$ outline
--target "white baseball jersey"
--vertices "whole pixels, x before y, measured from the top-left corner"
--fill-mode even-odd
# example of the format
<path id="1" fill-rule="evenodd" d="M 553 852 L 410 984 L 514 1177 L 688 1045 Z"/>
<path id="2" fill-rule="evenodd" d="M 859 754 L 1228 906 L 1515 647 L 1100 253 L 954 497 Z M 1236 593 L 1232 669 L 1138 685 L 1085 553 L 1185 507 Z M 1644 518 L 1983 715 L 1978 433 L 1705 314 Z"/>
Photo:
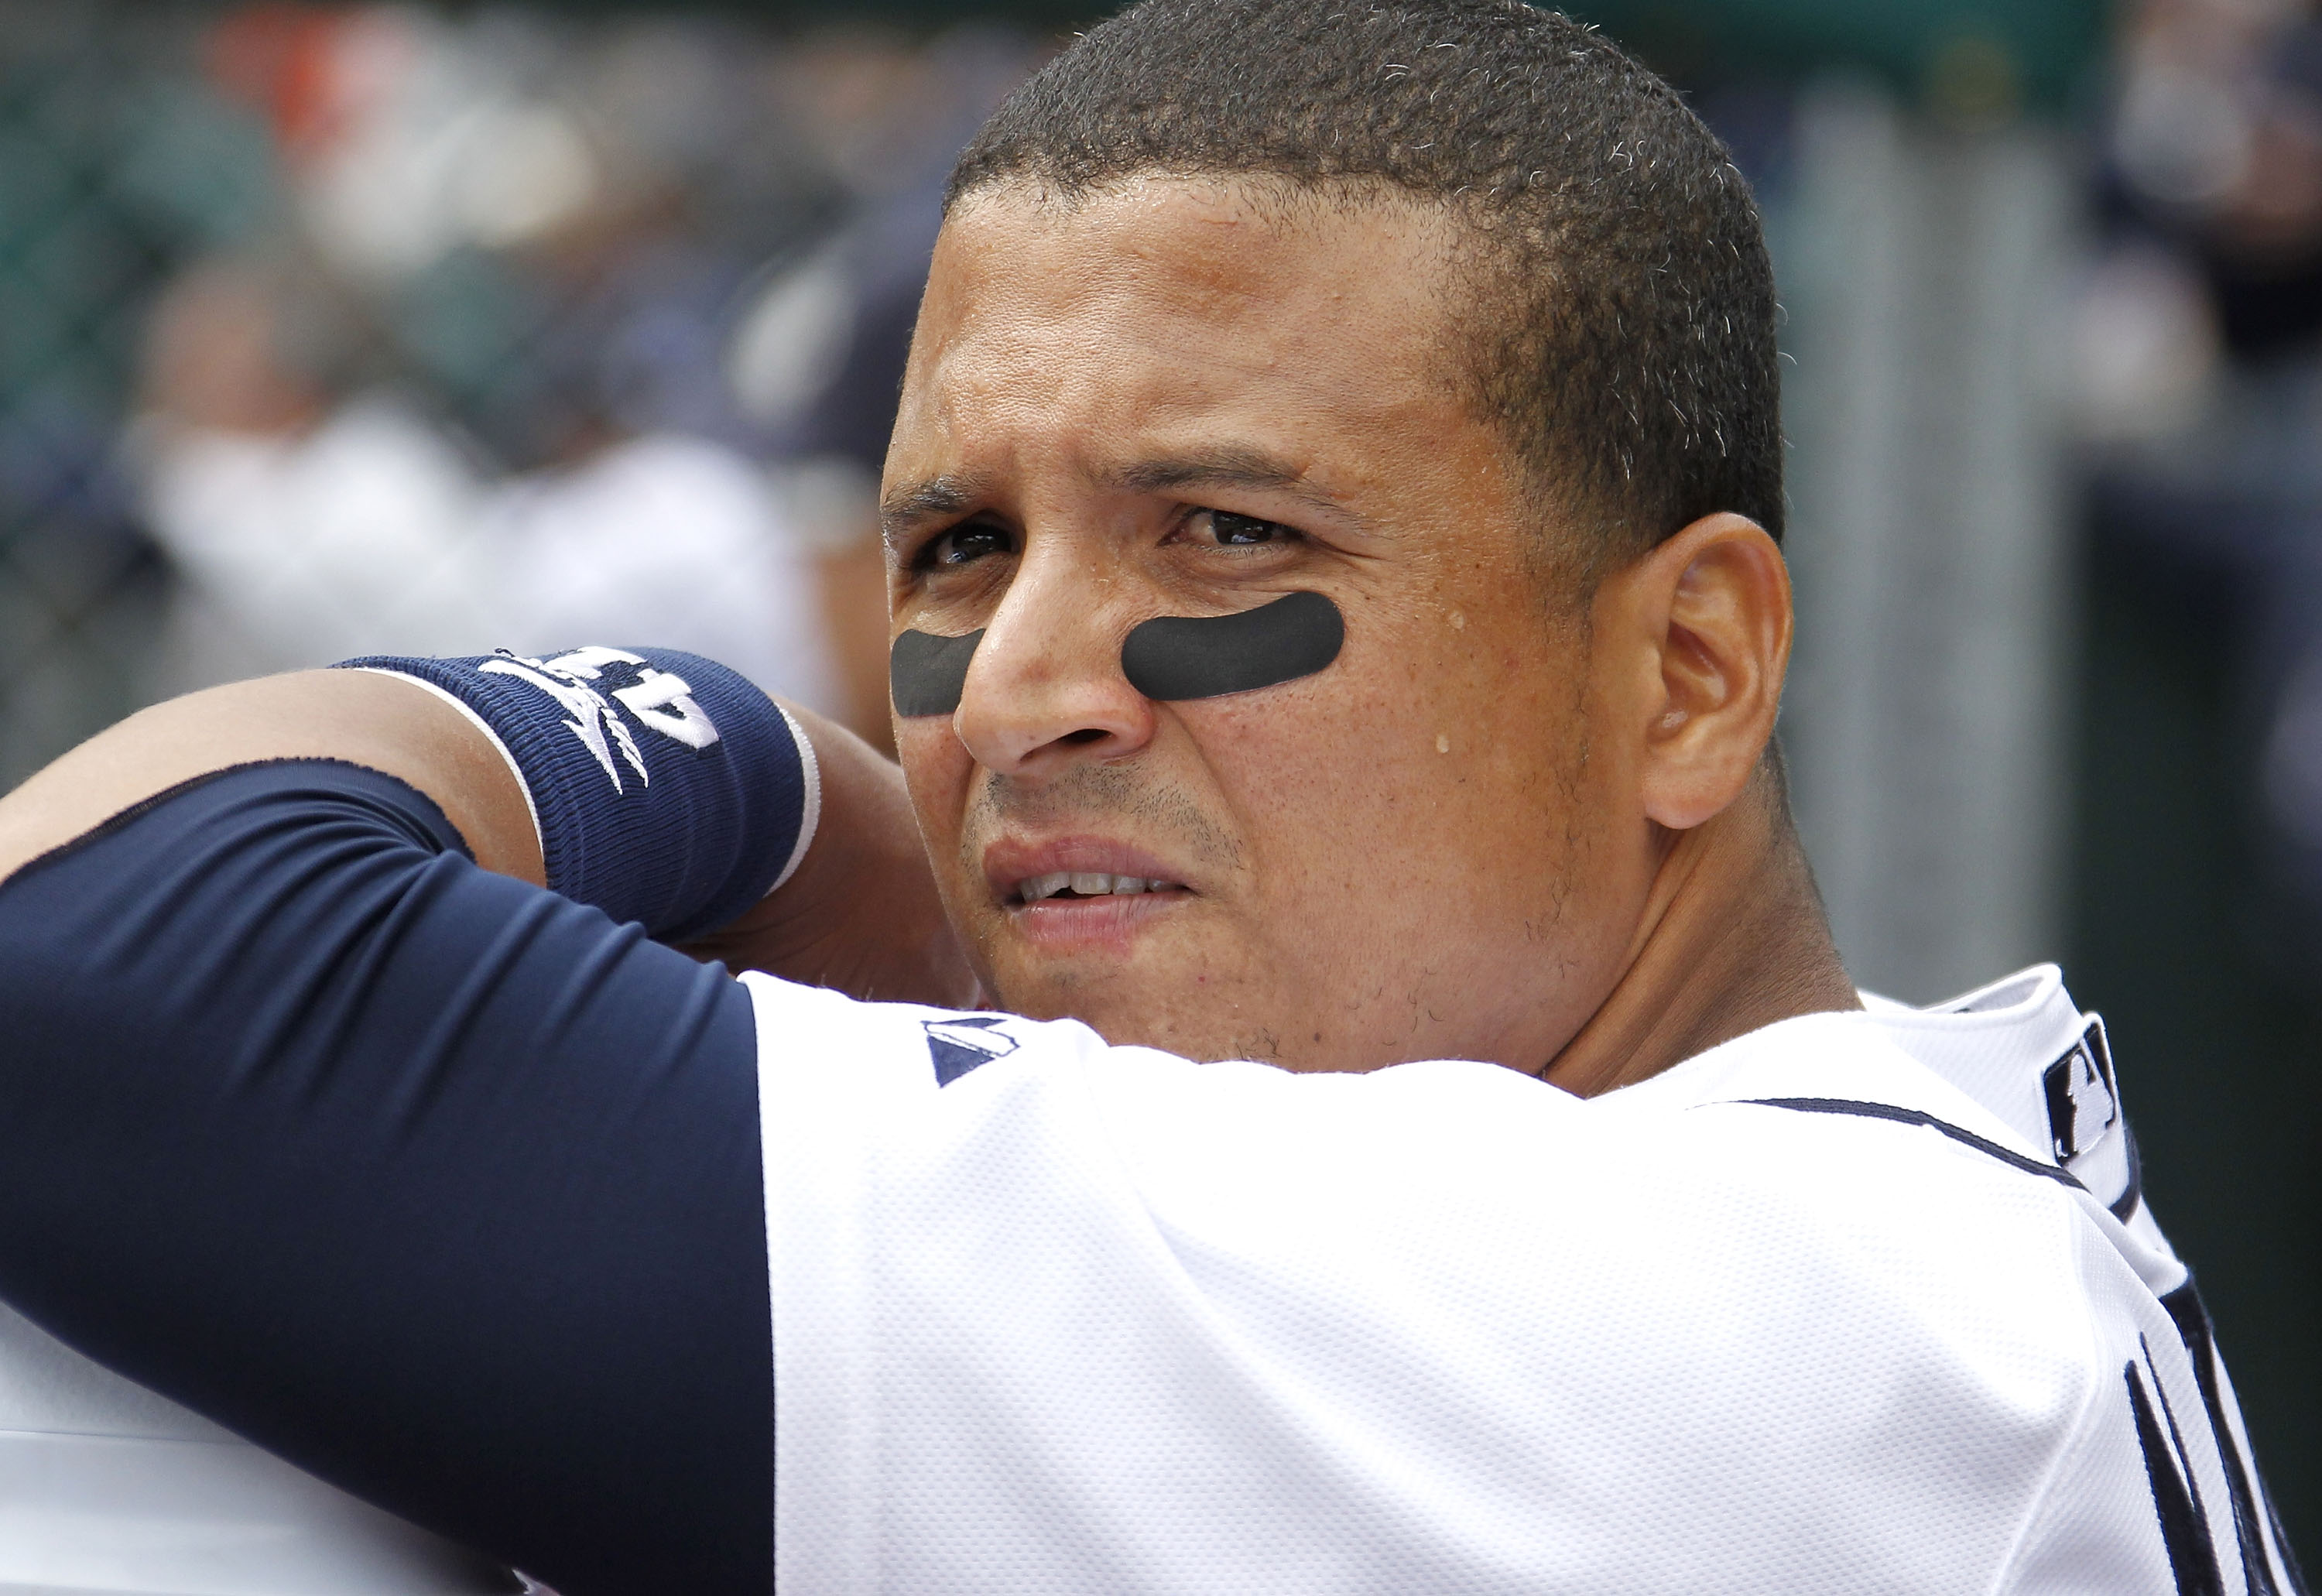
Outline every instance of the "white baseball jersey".
<path id="1" fill-rule="evenodd" d="M 878 1006 L 754 977 L 775 1361 L 777 1585 L 785 1591 L 1547 1593 L 2263 1592 L 2297 1589 L 2189 1276 L 2144 1207 L 2103 1032 L 2044 965 L 1930 1011 L 1889 1005 L 1785 1021 L 1593 1100 L 1493 1064 L 1439 1061 L 1330 1076 L 1109 1046 L 1083 1025 Z"/>

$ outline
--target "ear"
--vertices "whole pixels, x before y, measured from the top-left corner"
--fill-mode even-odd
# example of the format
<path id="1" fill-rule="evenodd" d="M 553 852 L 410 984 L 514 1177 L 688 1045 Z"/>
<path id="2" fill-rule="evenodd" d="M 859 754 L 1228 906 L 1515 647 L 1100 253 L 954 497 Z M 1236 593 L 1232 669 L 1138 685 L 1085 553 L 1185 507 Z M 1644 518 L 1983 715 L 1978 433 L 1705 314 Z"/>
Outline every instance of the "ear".
<path id="1" fill-rule="evenodd" d="M 1635 698 L 1622 707 L 1640 736 L 1640 796 L 1646 817 L 1674 831 L 1696 827 L 1725 808 L 1745 789 L 1773 733 L 1794 627 L 1787 570 L 1777 543 L 1755 521 L 1723 512 L 1692 523 L 1604 584 L 1598 594 L 1599 621 L 1621 627 L 1634 670 L 1624 673 Z"/>

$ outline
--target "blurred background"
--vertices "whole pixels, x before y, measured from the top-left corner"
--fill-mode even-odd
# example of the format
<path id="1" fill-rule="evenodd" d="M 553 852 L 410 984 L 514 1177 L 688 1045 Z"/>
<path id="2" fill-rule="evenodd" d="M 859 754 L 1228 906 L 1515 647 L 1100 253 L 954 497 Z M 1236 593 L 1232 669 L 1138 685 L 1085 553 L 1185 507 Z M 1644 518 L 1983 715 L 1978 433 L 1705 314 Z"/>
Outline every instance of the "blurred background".
<path id="1" fill-rule="evenodd" d="M 697 649 L 884 740 L 884 597 L 871 503 L 947 162 L 1001 96 L 1100 8 L 1069 4 L 389 5 L 0 0 L 0 789 L 138 705 L 215 681 L 358 654 L 640 640 Z M 1800 816 L 1851 965 L 1866 986 L 1928 1001 L 2047 957 L 2108 1021 L 2156 1209 L 2201 1273 L 2292 1539 L 2322 1550 L 2322 23 L 2309 0 L 1593 0 L 1575 6 L 1678 81 L 1729 141 L 1765 201 L 1781 281 L 1801 643 L 1784 720 Z"/>

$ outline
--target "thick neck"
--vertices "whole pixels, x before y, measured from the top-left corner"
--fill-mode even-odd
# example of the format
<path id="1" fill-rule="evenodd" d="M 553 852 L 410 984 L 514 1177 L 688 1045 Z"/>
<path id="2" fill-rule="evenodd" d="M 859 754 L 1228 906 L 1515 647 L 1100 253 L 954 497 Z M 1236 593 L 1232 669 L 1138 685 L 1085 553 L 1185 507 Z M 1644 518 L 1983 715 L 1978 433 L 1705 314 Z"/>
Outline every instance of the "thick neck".
<path id="1" fill-rule="evenodd" d="M 1664 836 L 1662 855 L 1621 978 L 1592 1018 L 1542 1072 L 1545 1080 L 1588 1097 L 1645 1079 L 1728 1040 L 1797 1015 L 1859 1008 L 1860 1001 L 1841 962 L 1806 862 L 1784 814 L 1774 777 L 1762 771 L 1742 798 L 1704 825 Z"/>

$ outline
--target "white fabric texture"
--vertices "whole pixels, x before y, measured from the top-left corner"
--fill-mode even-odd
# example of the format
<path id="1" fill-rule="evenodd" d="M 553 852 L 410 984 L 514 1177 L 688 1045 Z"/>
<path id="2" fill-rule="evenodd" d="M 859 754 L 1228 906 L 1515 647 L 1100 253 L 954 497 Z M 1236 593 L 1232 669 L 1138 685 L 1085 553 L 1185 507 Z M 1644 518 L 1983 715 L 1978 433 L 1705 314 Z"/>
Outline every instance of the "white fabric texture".
<path id="1" fill-rule="evenodd" d="M 2183 1341 L 2160 1298 L 2186 1278 L 2146 1213 L 2058 1177 L 2042 1079 L 2088 1026 L 2045 967 L 1938 1012 L 1894 1008 L 1787 1021 L 1593 1101 L 1494 1065 L 1446 1061 L 1324 1076 L 1109 1047 L 1084 1026 L 869 1005 L 756 977 L 777 1393 L 777 1587 L 783 1591 L 1576 1593 L 2176 1592 L 2129 1382 L 2163 1411 L 2224 1590 L 2244 1590 L 2226 1471 Z M 2084 1107 L 2075 1162 L 2111 1172 L 2125 1121 Z"/>

